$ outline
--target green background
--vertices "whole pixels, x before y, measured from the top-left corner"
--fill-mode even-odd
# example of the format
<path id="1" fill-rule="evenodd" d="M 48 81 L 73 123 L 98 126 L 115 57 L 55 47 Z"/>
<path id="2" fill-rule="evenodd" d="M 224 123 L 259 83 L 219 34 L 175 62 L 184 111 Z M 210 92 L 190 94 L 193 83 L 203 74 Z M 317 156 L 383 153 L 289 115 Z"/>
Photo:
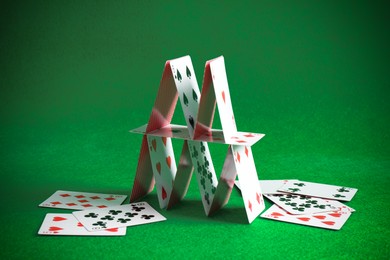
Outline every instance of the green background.
<path id="1" fill-rule="evenodd" d="M 0 99 L 1 247 L 0 258 L 80 259 L 95 258 L 252 258 L 278 259 L 319 258 L 389 258 L 389 197 L 390 148 L 389 127 L 390 49 L 389 10 L 388 4 L 374 1 L 217 1 L 57 1 L 5 2 L 0 2 Z M 126 237 L 68 237 L 38 236 L 37 232 L 46 213 L 64 213 L 68 210 L 41 208 L 37 206 L 57 189 L 130 194 L 136 168 L 142 136 L 127 132 L 147 122 L 156 96 L 165 60 L 191 55 L 199 86 L 202 82 L 204 65 L 207 60 L 224 54 L 236 122 L 239 130 L 263 133 L 267 136 L 253 147 L 259 179 L 297 179 L 359 188 L 353 200 L 346 204 L 357 210 L 339 232 L 257 218 L 251 225 L 245 224 L 245 213 L 239 191 L 234 189 L 228 205 L 211 218 L 205 217 L 194 175 L 186 199 L 171 211 L 159 210 L 168 220 L 164 222 L 128 228 Z M 211 145 L 215 167 L 220 171 L 227 146 Z M 144 199 L 158 209 L 155 190 Z M 173 122 L 185 124 L 179 105 Z"/>

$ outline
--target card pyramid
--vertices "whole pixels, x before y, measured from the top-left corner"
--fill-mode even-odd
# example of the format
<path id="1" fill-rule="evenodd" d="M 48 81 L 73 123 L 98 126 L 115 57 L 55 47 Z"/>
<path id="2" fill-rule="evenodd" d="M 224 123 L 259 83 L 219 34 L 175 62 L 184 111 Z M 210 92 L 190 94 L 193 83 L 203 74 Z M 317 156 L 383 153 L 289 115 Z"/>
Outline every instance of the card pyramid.
<path id="1" fill-rule="evenodd" d="M 203 81 L 202 92 L 200 93 L 190 56 L 185 56 L 180 58 L 166 61 L 157 96 L 148 124 L 131 131 L 143 135 L 141 149 L 130 202 L 136 201 L 152 191 L 156 184 L 160 208 L 170 208 L 185 197 L 194 170 L 196 176 L 205 212 L 208 216 L 223 207 L 228 201 L 237 175 L 241 186 L 241 191 L 249 224 L 261 213 L 265 207 L 261 190 L 258 184 L 258 178 L 252 153 L 251 146 L 261 139 L 265 134 L 260 134 L 237 131 L 230 95 L 223 56 L 214 59 L 206 62 Z M 219 180 L 216 175 L 208 145 L 209 142 L 229 145 Z M 179 98 L 187 126 L 171 124 L 174 110 Z M 184 140 L 179 163 L 176 164 L 172 143 L 172 138 Z M 211 129 L 217 106 L 222 129 Z"/>

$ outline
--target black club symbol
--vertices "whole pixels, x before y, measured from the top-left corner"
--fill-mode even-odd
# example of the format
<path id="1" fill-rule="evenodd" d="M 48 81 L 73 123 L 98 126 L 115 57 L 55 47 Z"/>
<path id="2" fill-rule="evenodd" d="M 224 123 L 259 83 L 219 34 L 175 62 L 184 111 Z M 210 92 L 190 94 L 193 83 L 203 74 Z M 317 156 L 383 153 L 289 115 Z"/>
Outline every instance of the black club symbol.
<path id="1" fill-rule="evenodd" d="M 105 215 L 107 216 L 101 218 L 101 220 L 112 220 L 115 218 L 109 215 Z"/>
<path id="2" fill-rule="evenodd" d="M 141 218 L 147 219 L 147 220 L 152 218 L 155 216 L 153 215 L 142 215 Z"/>
<path id="3" fill-rule="evenodd" d="M 111 210 L 107 213 L 113 215 L 117 215 L 123 211 L 117 210 Z"/>
<path id="4" fill-rule="evenodd" d="M 83 217 L 90 218 L 88 217 L 93 218 L 97 218 L 98 216 L 98 214 L 94 213 L 90 213 L 86 215 Z"/>
<path id="5" fill-rule="evenodd" d="M 138 215 L 138 213 L 134 213 L 128 212 L 124 214 L 126 215 L 124 216 L 129 217 L 133 217 L 137 215 Z"/>
<path id="6" fill-rule="evenodd" d="M 126 219 L 122 218 L 120 218 L 116 221 L 122 223 L 128 223 L 126 222 L 131 221 L 131 219 L 127 218 Z"/>
<path id="7" fill-rule="evenodd" d="M 146 208 L 142 207 L 133 206 L 133 210 L 139 212 L 145 209 Z"/>
<path id="8" fill-rule="evenodd" d="M 305 186 L 305 184 L 303 183 L 294 183 L 294 185 L 301 187 Z"/>
<path id="9" fill-rule="evenodd" d="M 342 192 L 349 192 L 349 190 L 347 188 L 343 187 L 339 189 L 337 189 L 337 191 Z"/>
<path id="10" fill-rule="evenodd" d="M 106 227 L 106 223 L 102 221 L 96 221 L 98 222 L 91 224 L 94 226 L 99 226 L 105 228 Z"/>

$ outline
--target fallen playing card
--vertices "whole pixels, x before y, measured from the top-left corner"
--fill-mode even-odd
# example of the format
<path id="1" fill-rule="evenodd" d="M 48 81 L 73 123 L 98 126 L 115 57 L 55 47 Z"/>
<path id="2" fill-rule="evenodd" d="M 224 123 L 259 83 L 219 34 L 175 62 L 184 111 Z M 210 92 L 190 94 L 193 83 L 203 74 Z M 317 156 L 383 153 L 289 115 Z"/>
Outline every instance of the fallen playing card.
<path id="1" fill-rule="evenodd" d="M 68 191 L 58 190 L 52 195 L 38 206 L 43 207 L 47 207 L 56 208 L 69 209 L 82 210 L 88 208 L 105 208 L 110 206 L 119 205 L 126 199 L 127 195 L 107 194 L 96 193 L 80 192 Z"/>
<path id="2" fill-rule="evenodd" d="M 282 187 L 284 185 L 289 182 L 295 181 L 299 181 L 296 179 L 292 179 L 294 180 L 259 180 L 259 184 L 264 195 L 265 194 L 285 194 L 285 192 L 281 192 L 277 190 Z M 241 186 L 238 180 L 234 182 L 236 183 L 234 184 L 239 188 L 237 189 L 241 189 Z"/>
<path id="3" fill-rule="evenodd" d="M 148 203 L 144 202 L 139 202 L 135 203 L 117 206 L 113 206 L 108 208 L 100 209 L 95 208 L 90 210 L 78 211 L 73 212 L 73 214 L 84 226 L 88 231 L 97 231 L 105 229 L 109 229 L 119 227 L 131 226 L 151 223 L 165 220 L 167 219 L 151 207 Z"/>
<path id="4" fill-rule="evenodd" d="M 261 218 L 265 218 L 280 221 L 298 224 L 311 226 L 323 228 L 328 229 L 339 230 L 345 223 L 351 215 L 351 211 L 346 208 L 338 211 L 322 213 L 311 214 L 295 215 L 290 214 L 281 208 L 276 205 L 272 205 L 268 210 L 261 214 Z"/>
<path id="5" fill-rule="evenodd" d="M 344 201 L 350 201 L 356 193 L 358 189 L 352 188 L 323 184 L 310 182 L 300 181 L 294 182 L 288 182 L 282 187 L 278 189 L 280 191 L 290 193 L 310 196 L 330 199 L 334 199 Z"/>
<path id="6" fill-rule="evenodd" d="M 82 224 L 71 214 L 56 214 L 50 213 L 46 215 L 46 216 L 38 232 L 39 235 L 63 235 L 86 236 L 124 236 L 126 233 L 126 227 L 118 228 L 112 228 L 99 231 L 95 232 L 90 232 L 84 228 Z"/>

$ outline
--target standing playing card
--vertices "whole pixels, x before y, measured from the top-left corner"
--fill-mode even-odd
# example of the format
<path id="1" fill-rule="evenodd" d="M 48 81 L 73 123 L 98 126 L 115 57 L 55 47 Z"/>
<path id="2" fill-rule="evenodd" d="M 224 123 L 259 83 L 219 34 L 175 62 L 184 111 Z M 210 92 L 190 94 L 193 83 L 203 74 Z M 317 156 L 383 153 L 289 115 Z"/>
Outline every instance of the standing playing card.
<path id="1" fill-rule="evenodd" d="M 317 183 L 301 181 L 295 182 L 290 182 L 284 185 L 283 187 L 279 188 L 279 191 L 290 193 L 310 196 L 330 199 L 334 199 L 344 201 L 350 201 L 358 190 L 354 188 L 343 187 L 331 185 Z"/>
<path id="2" fill-rule="evenodd" d="M 336 205 L 337 201 L 333 204 L 332 201 L 301 195 L 285 194 L 265 194 L 264 196 L 282 208 L 286 211 L 292 214 L 310 214 L 322 212 L 334 211 L 338 209 Z"/>
<path id="3" fill-rule="evenodd" d="M 46 216 L 37 234 L 44 235 L 64 235 L 87 236 L 124 236 L 126 233 L 126 227 L 120 228 L 112 228 L 99 231 L 95 232 L 91 232 L 87 231 L 79 221 L 71 214 L 54 214 L 50 213 L 46 215 Z"/>
<path id="4" fill-rule="evenodd" d="M 135 203 L 117 206 L 101 209 L 95 209 L 80 211 L 76 211 L 72 213 L 84 226 L 88 231 L 97 231 L 105 229 L 109 229 L 119 227 L 132 226 L 151 223 L 165 220 L 167 219 L 151 207 L 148 203 L 144 202 Z"/>
<path id="5" fill-rule="evenodd" d="M 261 217 L 264 218 L 286 222 L 317 227 L 328 229 L 339 230 L 344 224 L 350 216 L 351 212 L 347 209 L 338 211 L 322 213 L 311 214 L 297 215 L 292 215 L 282 209 L 276 205 L 272 205 L 269 209 L 262 214 Z"/>
<path id="6" fill-rule="evenodd" d="M 48 207 L 55 208 L 70 209 L 81 210 L 89 208 L 104 208 L 116 205 L 119 205 L 126 199 L 127 195 L 107 194 L 96 193 L 80 192 L 68 191 L 58 190 L 46 200 L 39 205 L 41 207 Z"/>

